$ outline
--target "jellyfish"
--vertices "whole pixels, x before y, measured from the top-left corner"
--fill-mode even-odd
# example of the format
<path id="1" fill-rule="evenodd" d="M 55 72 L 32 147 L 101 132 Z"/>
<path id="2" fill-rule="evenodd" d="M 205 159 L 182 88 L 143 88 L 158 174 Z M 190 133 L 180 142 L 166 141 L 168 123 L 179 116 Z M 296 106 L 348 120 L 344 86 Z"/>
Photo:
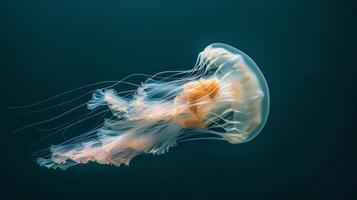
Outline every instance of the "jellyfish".
<path id="1" fill-rule="evenodd" d="M 249 56 L 234 47 L 221 43 L 215 43 L 208 46 L 199 54 L 193 69 L 184 71 L 171 71 L 159 73 L 148 77 L 134 91 L 128 91 L 123 95 L 115 90 L 117 86 L 126 81 L 117 81 L 114 85 L 94 90 L 89 101 L 85 104 L 90 112 L 104 107 L 106 112 L 110 112 L 110 117 L 105 118 L 101 124 L 93 129 L 62 143 L 49 147 L 46 154 L 36 159 L 38 164 L 45 167 L 64 170 L 74 165 L 92 162 L 117 166 L 126 165 L 136 156 L 142 154 L 160 155 L 168 152 L 170 148 L 181 142 L 196 140 L 222 140 L 232 144 L 238 144 L 250 141 L 262 130 L 267 120 L 269 109 L 269 93 L 266 80 L 256 64 Z"/>

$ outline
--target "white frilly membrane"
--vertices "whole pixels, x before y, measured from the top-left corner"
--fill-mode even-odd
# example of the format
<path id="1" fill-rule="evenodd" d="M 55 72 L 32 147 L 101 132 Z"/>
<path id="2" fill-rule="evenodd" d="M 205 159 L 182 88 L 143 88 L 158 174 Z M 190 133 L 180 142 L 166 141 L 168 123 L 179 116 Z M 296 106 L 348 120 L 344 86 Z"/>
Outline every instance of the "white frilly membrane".
<path id="1" fill-rule="evenodd" d="M 140 154 L 152 154 L 156 155 L 165 153 L 179 142 L 206 139 L 223 140 L 233 144 L 244 143 L 255 137 L 263 128 L 268 116 L 269 108 L 269 95 L 267 83 L 259 69 L 252 59 L 242 52 L 228 45 L 220 43 L 216 43 L 206 47 L 199 55 L 193 70 L 172 72 L 164 78 L 164 72 L 150 77 L 144 82 L 139 87 L 132 95 L 121 96 L 112 88 L 99 89 L 93 93 L 92 98 L 87 104 L 88 109 L 92 110 L 105 106 L 109 108 L 112 114 L 111 118 L 105 120 L 101 126 L 76 138 L 61 144 L 51 146 L 49 155 L 37 159 L 38 164 L 50 168 L 59 168 L 64 170 L 74 165 L 91 161 L 103 164 L 109 164 L 117 166 L 123 164 L 128 165 L 132 158 Z"/>

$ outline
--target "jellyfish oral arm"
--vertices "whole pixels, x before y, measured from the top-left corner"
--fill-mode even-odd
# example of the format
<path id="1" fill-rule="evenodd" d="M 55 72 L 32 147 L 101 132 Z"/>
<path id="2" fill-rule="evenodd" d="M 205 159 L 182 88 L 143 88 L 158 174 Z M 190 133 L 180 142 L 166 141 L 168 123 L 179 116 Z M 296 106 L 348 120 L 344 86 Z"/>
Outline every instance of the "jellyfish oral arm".
<path id="1" fill-rule="evenodd" d="M 110 107 L 110 109 L 114 112 L 126 112 L 128 105 L 128 104 L 127 100 L 116 95 L 114 89 L 110 89 L 104 90 L 100 89 L 95 91 L 92 96 L 92 100 L 87 103 L 87 105 L 88 109 L 92 110 L 100 106 L 106 105 Z"/>

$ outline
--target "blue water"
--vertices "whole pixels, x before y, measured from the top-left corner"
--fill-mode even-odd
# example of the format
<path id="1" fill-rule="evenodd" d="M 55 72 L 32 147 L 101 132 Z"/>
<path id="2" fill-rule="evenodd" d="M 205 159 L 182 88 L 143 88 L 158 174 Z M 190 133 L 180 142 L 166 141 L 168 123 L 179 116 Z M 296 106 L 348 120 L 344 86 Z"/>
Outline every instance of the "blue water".
<path id="1" fill-rule="evenodd" d="M 9 110 L 1 112 L 1 179 L 4 184 L 0 192 L 4 199 L 72 199 L 188 199 L 192 198 L 211 199 L 353 199 L 356 195 L 353 184 L 356 165 L 353 143 L 356 136 L 352 135 L 356 109 L 355 89 L 351 88 L 356 70 L 354 62 L 355 24 L 351 2 L 345 1 L 258 1 L 141 1 L 9 1 L 0 2 L 0 81 L 2 106 L 28 104 L 86 84 L 107 80 L 116 80 L 134 73 L 154 74 L 161 71 L 190 69 L 194 64 L 197 54 L 206 46 L 215 42 L 227 43 L 245 52 L 257 63 L 269 84 L 271 100 L 271 112 L 265 128 L 254 140 L 242 145 L 234 145 L 218 141 L 198 141 L 181 144 L 174 148 L 167 154 L 159 156 L 146 155 L 135 158 L 127 168 L 93 164 L 75 166 L 65 172 L 40 168 L 34 161 L 31 153 L 33 145 L 44 135 L 33 128 L 12 135 L 13 130 L 27 123 L 49 118 L 40 113 L 24 114 Z M 59 142 L 64 138 L 60 137 L 51 142 Z M 145 79 L 133 79 L 137 84 Z"/>

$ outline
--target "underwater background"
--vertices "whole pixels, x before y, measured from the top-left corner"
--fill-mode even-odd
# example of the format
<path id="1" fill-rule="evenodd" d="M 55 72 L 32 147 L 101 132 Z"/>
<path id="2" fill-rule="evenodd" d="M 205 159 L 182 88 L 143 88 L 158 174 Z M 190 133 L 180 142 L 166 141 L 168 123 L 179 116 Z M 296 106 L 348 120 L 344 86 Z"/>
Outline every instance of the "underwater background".
<path id="1" fill-rule="evenodd" d="M 144 155 L 134 158 L 128 166 L 117 167 L 92 163 L 73 167 L 66 171 L 46 169 L 38 166 L 31 153 L 36 142 L 47 134 L 32 128 L 13 134 L 13 130 L 32 122 L 47 119 L 51 113 L 24 113 L 14 110 L 4 110 L 0 111 L 1 155 L 1 176 L 0 199 L 320 199 L 356 199 L 356 131 L 354 127 L 356 119 L 356 88 L 354 84 L 356 71 L 355 57 L 356 49 L 356 23 L 352 1 L 304 0 L 205 1 L 201 0 L 161 1 L 130 0 L 126 1 L 94 1 L 90 0 L 70 1 L 19 1 L 2 0 L 0 4 L 0 70 L 1 108 L 11 105 L 26 105 L 71 89 L 95 82 L 120 79 L 134 73 L 154 74 L 163 71 L 192 69 L 199 52 L 211 43 L 222 42 L 234 46 L 249 55 L 259 66 L 269 85 L 271 102 L 270 113 L 266 126 L 256 138 L 246 144 L 234 145 L 221 141 L 195 141 L 180 144 L 161 156 Z M 55 141 L 51 140 L 42 144 L 47 147 Z M 139 83 L 145 80 L 141 78 L 133 81 Z"/>

